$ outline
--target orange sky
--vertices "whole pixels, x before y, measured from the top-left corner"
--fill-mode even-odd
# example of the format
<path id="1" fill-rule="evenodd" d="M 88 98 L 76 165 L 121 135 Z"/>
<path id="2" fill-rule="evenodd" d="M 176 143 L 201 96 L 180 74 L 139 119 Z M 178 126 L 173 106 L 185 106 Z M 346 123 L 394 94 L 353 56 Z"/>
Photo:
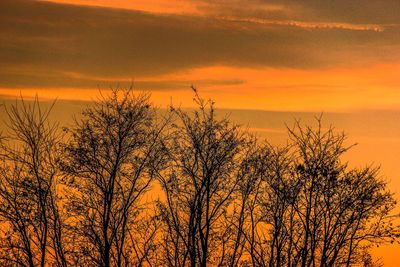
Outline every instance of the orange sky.
<path id="1" fill-rule="evenodd" d="M 160 0 L 148 0 L 144 1 L 130 0 L 73 0 L 50 0 L 49 2 L 61 3 L 79 5 L 84 5 L 106 7 L 128 9 L 135 10 L 139 10 L 148 12 L 167 13 L 171 14 L 182 13 L 198 14 L 200 12 L 197 7 L 195 3 L 191 1 L 179 0 L 170 0 L 166 1 Z"/>
<path id="2" fill-rule="evenodd" d="M 399 75 L 400 65 L 399 17 L 396 12 L 400 9 L 398 1 L 389 0 L 379 5 L 371 4 L 360 7 L 364 0 L 358 0 L 360 5 L 341 0 L 333 5 L 313 0 L 302 0 L 294 4 L 289 1 L 259 0 L 210 1 L 206 0 L 139 1 L 125 0 L 61 0 L 43 1 L 21 0 L 5 0 L 0 3 L 1 10 L 0 19 L 3 25 L 0 29 L 0 57 L 4 59 L 0 64 L 0 95 L 17 95 L 21 92 L 28 96 L 38 93 L 41 97 L 69 99 L 90 99 L 98 93 L 98 88 L 106 89 L 112 86 L 128 86 L 132 81 L 137 89 L 151 91 L 158 106 L 169 104 L 171 96 L 174 102 L 190 105 L 191 94 L 190 85 L 195 85 L 204 96 L 214 98 L 221 107 L 249 109 L 335 111 L 370 109 L 400 109 Z"/>
<path id="3" fill-rule="evenodd" d="M 98 95 L 98 88 L 105 90 L 111 87 L 134 85 L 137 89 L 151 92 L 153 103 L 162 107 L 172 103 L 183 106 L 192 106 L 191 85 L 195 85 L 203 96 L 213 98 L 219 108 L 288 111 L 339 112 L 375 110 L 400 112 L 400 1 L 340 0 L 332 1 L 310 0 L 167 0 L 58 0 L 46 1 L 24 0 L 0 0 L 0 100 L 19 95 L 30 97 L 38 94 L 40 98 L 54 99 L 92 100 Z M 395 136 L 387 137 L 372 131 L 370 125 L 359 125 L 353 139 L 362 143 L 359 151 L 352 155 L 361 162 L 380 162 L 389 176 L 400 172 L 395 161 L 399 156 L 389 148 L 400 148 L 400 139 Z M 380 252 L 388 266 L 395 266 L 396 246 Z M 394 115 L 387 119 L 390 126 L 384 131 L 397 133 L 400 117 Z M 395 191 L 400 192 L 400 182 L 394 181 Z M 371 135 L 365 136 L 371 130 Z"/>
<path id="4" fill-rule="evenodd" d="M 400 84 L 399 65 L 393 64 L 377 64 L 366 66 L 341 67 L 319 70 L 315 69 L 309 70 L 265 68 L 256 69 L 225 66 L 215 66 L 195 69 L 151 77 L 135 78 L 108 78 L 100 77 L 101 84 L 99 88 L 106 89 L 116 81 L 128 85 L 132 82 L 138 89 L 143 90 L 141 84 L 150 83 L 177 83 L 177 87 L 166 90 L 152 90 L 153 102 L 163 108 L 171 102 L 185 106 L 191 106 L 192 93 L 189 86 L 193 84 L 199 88 L 202 95 L 213 99 L 217 102 L 219 107 L 225 108 L 254 109 L 292 111 L 334 111 L 338 112 L 368 109 L 398 109 L 400 105 L 400 91 L 397 86 Z M 28 97 L 32 97 L 37 94 L 43 98 L 51 99 L 56 98 L 76 100 L 94 100 L 99 93 L 98 88 L 86 88 L 76 93 L 77 88 L 35 88 L 6 88 L 0 89 L 3 95 L 10 95 L 21 94 Z M 232 81 L 224 85 L 223 81 Z M 152 88 L 145 88 L 146 91 Z"/>

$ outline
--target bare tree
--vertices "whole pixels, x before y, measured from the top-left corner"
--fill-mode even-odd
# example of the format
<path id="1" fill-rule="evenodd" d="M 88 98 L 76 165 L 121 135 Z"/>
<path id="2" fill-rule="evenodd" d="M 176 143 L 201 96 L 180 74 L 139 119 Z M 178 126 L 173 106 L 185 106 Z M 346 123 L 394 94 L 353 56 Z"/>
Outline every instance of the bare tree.
<path id="1" fill-rule="evenodd" d="M 129 90 L 112 90 L 110 97 L 104 97 L 86 108 L 65 135 L 60 135 L 56 125 L 49 123 L 50 109 L 42 110 L 37 99 L 31 104 L 13 105 L 8 112 L 10 134 L 0 139 L 0 265 L 5 266 L 167 266 L 321 266 L 381 266 L 380 262 L 372 259 L 369 250 L 371 246 L 393 242 L 400 238 L 400 229 L 392 212 L 396 205 L 393 195 L 375 167 L 350 168 L 341 158 L 352 146 L 345 146 L 346 136 L 342 133 L 336 133 L 332 127 L 324 130 L 318 117 L 316 127 L 304 127 L 298 122 L 288 130 L 290 141 L 287 146 L 277 147 L 267 143 L 263 144 L 226 118 L 217 118 L 213 101 L 202 100 L 194 89 L 197 108 L 192 112 L 173 108 L 167 117 L 158 116 L 156 109 L 152 107 L 146 94 L 137 95 Z"/>
<path id="2" fill-rule="evenodd" d="M 294 179 L 291 179 L 291 159 L 288 155 L 288 147 L 278 148 L 267 143 L 258 147 L 249 163 L 252 167 L 248 173 L 248 180 L 253 183 L 249 190 L 248 200 L 246 204 L 247 210 L 249 214 L 244 229 L 247 242 L 246 246 L 252 266 L 278 266 L 287 265 L 291 266 L 289 262 L 283 260 L 287 255 L 291 253 L 290 249 L 286 252 L 285 247 L 288 240 L 288 236 L 293 228 L 293 211 L 290 205 Z"/>
<path id="3" fill-rule="evenodd" d="M 69 193 L 67 203 L 72 218 L 69 222 L 72 232 L 76 238 L 76 260 L 78 265 L 117 266 L 141 266 L 143 262 L 147 260 L 154 247 L 151 242 L 154 238 L 154 221 L 147 223 L 143 223 L 146 218 L 153 217 L 145 215 L 146 207 L 144 199 L 145 194 L 150 188 L 154 175 L 159 167 L 163 165 L 163 160 L 164 149 L 160 138 L 165 122 L 158 123 L 155 118 L 155 110 L 151 106 L 148 100 L 149 96 L 142 94 L 137 96 L 130 90 L 113 90 L 110 97 L 105 97 L 83 111 L 83 118 L 75 123 L 74 127 L 69 130 L 70 140 L 64 147 L 64 159 L 61 163 Z"/>
<path id="4" fill-rule="evenodd" d="M 237 258 L 233 259 L 229 256 L 231 249 L 235 249 L 235 244 L 242 242 L 242 238 L 234 233 L 232 224 L 228 219 L 234 218 L 228 214 L 234 212 L 235 192 L 239 189 L 240 177 L 240 167 L 247 142 L 245 134 L 236 126 L 231 124 L 227 119 L 217 120 L 213 103 L 200 98 L 195 90 L 195 100 L 199 108 L 191 114 L 181 110 L 172 108 L 172 112 L 178 117 L 178 122 L 172 126 L 171 138 L 168 147 L 170 162 L 167 170 L 159 174 L 159 178 L 165 197 L 165 201 L 160 201 L 159 206 L 164 224 L 162 234 L 165 259 L 164 264 L 170 266 L 186 266 L 229 265 L 228 261 L 237 263 Z M 235 250 L 239 255 L 239 246 Z"/>
<path id="5" fill-rule="evenodd" d="M 280 266 L 350 266 L 364 262 L 366 249 L 373 244 L 392 242 L 399 238 L 399 228 L 392 222 L 394 217 L 390 215 L 396 204 L 392 194 L 387 190 L 385 181 L 379 177 L 378 168 L 368 167 L 357 169 L 351 169 L 341 161 L 341 156 L 350 148 L 344 146 L 345 134 L 335 134 L 333 127 L 324 132 L 319 119 L 317 129 L 309 127 L 302 127 L 298 122 L 293 129 L 289 129 L 289 133 L 292 143 L 285 153 L 277 154 L 279 160 L 266 165 L 271 166 L 263 172 L 262 179 L 266 182 L 260 188 L 256 212 L 257 218 L 253 223 L 252 234 L 248 234 L 256 265 Z M 255 232 L 263 234 L 254 235 Z"/>
<path id="6" fill-rule="evenodd" d="M 32 104 L 27 104 L 21 98 L 21 105 L 15 104 L 7 111 L 9 121 L 7 125 L 11 134 L 1 143 L 1 158 L 2 164 L 0 168 L 0 219 L 3 226 L 2 231 L 0 257 L 1 266 L 44 266 L 49 263 L 59 266 L 66 266 L 65 250 L 63 246 L 62 223 L 57 192 L 57 149 L 60 138 L 56 125 L 48 122 L 48 117 L 52 108 L 42 110 L 36 97 Z"/>

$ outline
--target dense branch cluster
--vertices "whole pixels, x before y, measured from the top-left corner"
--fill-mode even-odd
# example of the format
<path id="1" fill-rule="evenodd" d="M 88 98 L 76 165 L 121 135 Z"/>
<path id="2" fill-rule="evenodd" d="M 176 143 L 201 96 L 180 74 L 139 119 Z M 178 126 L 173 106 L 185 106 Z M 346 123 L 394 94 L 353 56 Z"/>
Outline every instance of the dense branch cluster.
<path id="1" fill-rule="evenodd" d="M 288 130 L 288 145 L 277 147 L 263 141 L 229 120 L 216 116 L 213 102 L 202 99 L 195 90 L 195 111 L 171 107 L 169 111 L 162 114 L 150 104 L 148 95 L 136 95 L 130 90 L 114 90 L 112 94 L 88 106 L 70 127 L 61 129 L 56 125 L 49 122 L 50 109 L 43 111 L 37 99 L 32 104 L 22 101 L 8 109 L 8 132 L 2 136 L 0 147 L 0 266 L 11 266 L 199 266 L 378 266 L 369 253 L 370 246 L 396 242 L 400 233 L 393 211 L 397 204 L 376 167 L 350 168 L 341 156 L 351 147 L 345 146 L 346 137 L 332 128 L 324 129 L 318 117 L 316 127 L 303 126 L 298 122 Z"/>

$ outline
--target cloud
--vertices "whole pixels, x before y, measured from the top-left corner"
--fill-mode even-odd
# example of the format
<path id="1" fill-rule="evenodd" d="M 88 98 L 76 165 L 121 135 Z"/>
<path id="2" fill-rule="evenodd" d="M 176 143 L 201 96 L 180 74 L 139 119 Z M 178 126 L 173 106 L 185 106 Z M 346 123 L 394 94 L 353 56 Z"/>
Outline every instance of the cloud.
<path id="1" fill-rule="evenodd" d="M 286 6 L 292 6 L 302 11 L 302 19 L 310 19 L 322 21 L 336 21 L 351 23 L 394 24 L 400 24 L 400 1 L 396 0 L 373 1 L 369 0 L 354 0 L 350 1 L 346 0 L 324 1 L 316 0 L 303 0 L 299 1 L 285 0 L 261 0 L 259 1 L 268 3 L 272 2 L 279 3 Z"/>
<path id="2" fill-rule="evenodd" d="M 333 1 L 309 0 L 226 0 L 219 1 L 207 0 L 193 0 L 204 13 L 224 15 L 233 15 L 241 17 L 266 18 L 284 20 L 294 20 L 304 22 L 329 22 L 353 24 L 387 24 L 391 25 L 400 23 L 400 1 L 396 0 L 370 1 L 372 0 L 337 0 Z"/>
<path id="3" fill-rule="evenodd" d="M 107 78 L 109 79 L 84 77 L 72 75 L 68 73 L 54 72 L 48 70 L 44 73 L 38 73 L 33 71 L 25 73 L 21 72 L 0 72 L 0 83 L 2 87 L 9 88 L 51 88 L 55 89 L 60 88 L 72 88 L 91 89 L 97 87 L 105 90 L 111 86 L 128 87 L 133 86 L 141 90 L 169 90 L 188 89 L 192 84 L 200 87 L 225 86 L 240 85 L 245 83 L 245 81 L 240 79 L 192 79 L 180 80 L 162 79 L 164 80 L 150 79 L 145 80 L 137 79 L 129 79 Z"/>
<path id="4" fill-rule="evenodd" d="M 329 5 L 314 1 L 300 1 L 295 6 L 289 1 L 252 1 L 253 5 L 245 15 L 252 19 L 240 18 L 236 16 L 235 6 L 231 7 L 231 15 L 208 16 L 168 14 L 156 14 L 130 10 L 59 4 L 24 0 L 1 0 L 0 8 L 0 86 L 7 87 L 41 87 L 94 87 L 105 80 L 114 81 L 147 77 L 197 68 L 220 65 L 259 68 L 267 67 L 284 68 L 323 68 L 350 63 L 359 63 L 370 60 L 381 61 L 398 61 L 400 57 L 400 42 L 397 37 L 399 33 L 398 27 L 386 25 L 383 31 L 375 31 L 373 22 L 395 23 L 397 18 L 388 19 L 366 20 L 360 14 L 358 19 L 350 20 L 350 16 L 341 15 L 339 10 L 333 9 L 331 19 L 327 25 L 320 20 L 313 23 L 299 20 L 303 14 L 312 14 L 311 18 L 321 18 L 328 14 Z M 156 89 L 179 85 L 183 82 L 174 81 L 166 85 L 148 84 Z M 78 73 L 84 76 L 105 78 L 99 79 L 70 77 L 69 73 Z M 353 21 L 367 23 L 368 28 L 352 27 Z M 258 15 L 250 12 L 257 12 L 256 4 L 262 4 Z M 221 9 L 227 5 L 215 6 L 215 10 Z M 349 7 L 344 1 L 340 1 L 343 7 Z M 227 81 L 211 81 L 217 84 Z"/>

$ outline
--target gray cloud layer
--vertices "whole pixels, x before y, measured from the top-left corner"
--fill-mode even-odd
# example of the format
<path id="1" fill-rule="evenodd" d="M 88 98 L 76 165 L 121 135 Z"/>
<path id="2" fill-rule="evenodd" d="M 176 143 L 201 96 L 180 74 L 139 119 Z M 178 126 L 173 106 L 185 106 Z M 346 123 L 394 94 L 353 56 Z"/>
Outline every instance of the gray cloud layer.
<path id="1" fill-rule="evenodd" d="M 242 17 L 257 18 L 278 21 L 286 19 L 325 21 L 352 23 L 385 23 L 385 30 L 381 32 L 335 28 L 314 28 L 280 24 L 270 22 L 262 23 L 243 20 L 236 16 L 237 6 L 215 5 L 216 10 L 227 12 L 231 11 L 232 17 L 228 19 L 217 16 L 164 15 L 125 10 L 55 4 L 51 3 L 22 0 L 1 0 L 0 5 L 0 86 L 7 87 L 94 87 L 100 83 L 105 83 L 101 79 L 92 77 L 109 77 L 113 79 L 156 75 L 193 68 L 216 65 L 224 65 L 254 67 L 268 67 L 317 68 L 360 62 L 367 60 L 398 61 L 400 57 L 399 49 L 400 45 L 398 26 L 391 24 L 399 23 L 398 0 L 372 1 L 362 0 L 350 1 L 328 1 L 311 0 L 293 1 L 267 1 L 256 0 Z M 285 5 L 283 10 L 259 12 L 256 17 L 257 5 L 267 4 Z M 171 81 L 169 85 L 144 85 L 157 89 L 176 86 L 179 81 Z M 218 81 L 230 85 L 233 81 Z"/>
<path id="2" fill-rule="evenodd" d="M 312 22 L 337 22 L 361 24 L 400 24 L 400 1 L 396 0 L 222 0 L 218 1 L 212 0 L 193 0 L 204 12 L 242 16 L 250 16 L 262 18 L 277 19 L 288 19 Z"/>

